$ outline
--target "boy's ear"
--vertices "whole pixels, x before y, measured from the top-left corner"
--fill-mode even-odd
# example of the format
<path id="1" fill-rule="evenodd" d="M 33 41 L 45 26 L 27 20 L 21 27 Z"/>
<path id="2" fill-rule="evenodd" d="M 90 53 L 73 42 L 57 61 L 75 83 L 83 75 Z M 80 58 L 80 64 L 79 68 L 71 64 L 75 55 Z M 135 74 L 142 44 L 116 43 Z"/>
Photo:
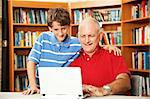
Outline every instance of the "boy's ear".
<path id="1" fill-rule="evenodd" d="M 52 31 L 52 29 L 49 25 L 48 27 L 49 31 Z"/>

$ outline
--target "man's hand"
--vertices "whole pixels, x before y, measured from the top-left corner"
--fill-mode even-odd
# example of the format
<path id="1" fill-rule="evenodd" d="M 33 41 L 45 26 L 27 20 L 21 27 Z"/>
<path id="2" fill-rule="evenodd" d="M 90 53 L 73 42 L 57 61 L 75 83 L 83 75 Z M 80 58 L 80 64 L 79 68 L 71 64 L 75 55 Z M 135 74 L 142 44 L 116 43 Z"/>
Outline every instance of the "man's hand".
<path id="1" fill-rule="evenodd" d="M 83 85 L 82 87 L 84 92 L 90 95 L 91 96 L 103 96 L 102 88 L 100 88 L 90 85 Z"/>
<path id="2" fill-rule="evenodd" d="M 32 87 L 24 91 L 23 92 L 24 95 L 31 95 L 36 93 L 39 94 L 40 93 L 40 89 L 39 88 L 35 86 L 36 87 Z"/>
<path id="3" fill-rule="evenodd" d="M 110 54 L 113 50 L 114 51 L 114 55 L 121 56 L 122 54 L 121 55 L 121 50 L 118 48 L 112 45 L 102 45 L 100 46 L 106 50 L 110 50 L 109 51 Z"/>

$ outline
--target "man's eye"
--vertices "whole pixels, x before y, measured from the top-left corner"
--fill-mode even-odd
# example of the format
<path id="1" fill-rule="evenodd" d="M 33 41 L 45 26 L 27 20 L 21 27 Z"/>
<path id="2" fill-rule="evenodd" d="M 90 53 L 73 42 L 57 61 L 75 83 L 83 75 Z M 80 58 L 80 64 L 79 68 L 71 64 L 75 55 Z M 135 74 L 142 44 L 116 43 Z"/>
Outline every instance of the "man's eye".
<path id="1" fill-rule="evenodd" d="M 80 37 L 85 37 L 85 35 L 80 35 Z"/>
<path id="2" fill-rule="evenodd" d="M 94 37 L 96 35 L 90 35 L 90 37 Z"/>

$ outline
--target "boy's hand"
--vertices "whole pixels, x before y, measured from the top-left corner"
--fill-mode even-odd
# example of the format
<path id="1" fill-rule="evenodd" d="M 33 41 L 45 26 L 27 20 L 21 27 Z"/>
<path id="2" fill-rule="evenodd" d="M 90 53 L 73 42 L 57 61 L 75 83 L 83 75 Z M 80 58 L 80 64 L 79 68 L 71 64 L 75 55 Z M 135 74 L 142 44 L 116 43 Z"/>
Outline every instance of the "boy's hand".
<path id="1" fill-rule="evenodd" d="M 122 54 L 120 49 L 112 45 L 102 45 L 100 46 L 106 50 L 110 50 L 109 51 L 110 54 L 113 50 L 114 51 L 114 55 L 121 56 Z"/>
<path id="2" fill-rule="evenodd" d="M 24 95 L 31 95 L 36 93 L 39 94 L 40 93 L 40 89 L 39 88 L 35 86 L 36 87 L 32 87 L 24 91 L 23 92 Z"/>

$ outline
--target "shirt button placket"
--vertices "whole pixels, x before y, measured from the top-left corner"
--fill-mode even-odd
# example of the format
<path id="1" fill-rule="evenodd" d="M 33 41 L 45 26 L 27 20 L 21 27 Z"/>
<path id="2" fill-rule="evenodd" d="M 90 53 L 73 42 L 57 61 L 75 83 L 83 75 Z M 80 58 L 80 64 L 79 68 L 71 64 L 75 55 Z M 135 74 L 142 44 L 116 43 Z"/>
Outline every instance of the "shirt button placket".
<path id="1" fill-rule="evenodd" d="M 91 58 L 87 58 L 87 61 L 91 60 L 89 59 Z"/>

